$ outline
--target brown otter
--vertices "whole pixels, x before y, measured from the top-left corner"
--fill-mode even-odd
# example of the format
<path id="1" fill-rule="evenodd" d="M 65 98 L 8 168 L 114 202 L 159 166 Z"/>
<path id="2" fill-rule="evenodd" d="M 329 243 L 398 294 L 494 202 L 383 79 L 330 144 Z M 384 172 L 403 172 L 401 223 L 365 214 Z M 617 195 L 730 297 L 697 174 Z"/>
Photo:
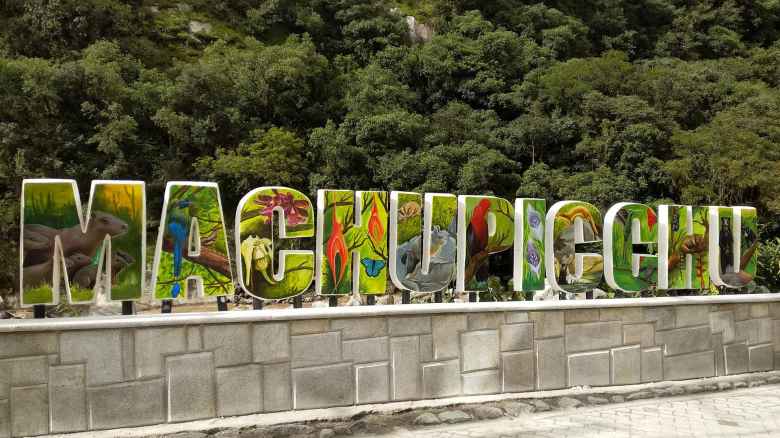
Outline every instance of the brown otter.
<path id="1" fill-rule="evenodd" d="M 73 282 L 83 288 L 94 288 L 96 282 L 98 271 L 97 265 L 90 264 L 79 269 L 73 278 Z M 113 255 L 111 265 L 111 275 L 112 273 L 111 285 L 115 284 L 117 275 L 124 269 L 134 262 L 134 258 L 125 252 L 120 250 L 116 250 Z"/>
<path id="2" fill-rule="evenodd" d="M 114 238 L 127 232 L 128 226 L 124 221 L 110 214 L 98 211 L 91 213 L 87 233 L 82 233 L 81 226 L 77 225 L 59 230 L 44 225 L 34 224 L 25 224 L 23 232 L 24 256 L 24 266 L 31 266 L 43 263 L 51 259 L 53 255 L 55 236 L 59 235 L 61 240 L 63 253 L 66 257 L 77 252 L 81 253 L 89 257 L 93 257 L 107 234 Z"/>
<path id="3" fill-rule="evenodd" d="M 42 284 L 50 284 L 52 280 L 52 275 L 53 261 L 50 260 L 43 263 L 23 268 L 23 284 L 25 288 L 38 286 Z M 82 253 L 75 253 L 65 258 L 65 263 L 69 278 L 76 272 L 90 263 L 91 259 Z"/>

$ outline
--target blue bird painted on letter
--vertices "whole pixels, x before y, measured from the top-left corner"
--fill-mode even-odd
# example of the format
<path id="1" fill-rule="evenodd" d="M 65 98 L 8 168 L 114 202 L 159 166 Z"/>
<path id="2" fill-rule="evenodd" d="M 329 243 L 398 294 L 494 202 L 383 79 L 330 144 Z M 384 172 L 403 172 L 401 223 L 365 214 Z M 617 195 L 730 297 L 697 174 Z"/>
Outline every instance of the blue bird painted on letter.
<path id="1" fill-rule="evenodd" d="M 190 216 L 188 208 L 193 204 L 188 200 L 181 200 L 176 202 L 169 212 L 170 218 L 167 227 L 167 231 L 173 242 L 173 274 L 175 279 L 171 289 L 171 297 L 177 298 L 181 291 L 180 279 L 183 255 L 188 240 Z"/>

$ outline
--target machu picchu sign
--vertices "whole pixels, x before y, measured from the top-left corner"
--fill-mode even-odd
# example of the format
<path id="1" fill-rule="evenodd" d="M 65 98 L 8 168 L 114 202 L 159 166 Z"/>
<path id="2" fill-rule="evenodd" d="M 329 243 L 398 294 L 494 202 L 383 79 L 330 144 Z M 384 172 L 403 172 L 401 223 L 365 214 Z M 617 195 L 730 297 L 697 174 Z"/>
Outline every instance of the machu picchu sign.
<path id="1" fill-rule="evenodd" d="M 623 202 L 613 205 L 603 216 L 596 206 L 583 201 L 559 201 L 548 208 L 545 199 L 506 199 L 490 196 L 378 191 L 318 190 L 316 205 L 300 190 L 284 187 L 261 187 L 250 191 L 239 201 L 234 220 L 235 244 L 231 250 L 218 184 L 205 182 L 169 182 L 166 187 L 151 272 L 153 298 L 158 301 L 231 295 L 236 284 L 255 298 L 270 300 L 293 297 L 313 288 L 320 295 L 384 294 L 390 283 L 402 291 L 434 293 L 452 286 L 463 293 L 488 290 L 488 277 L 500 274 L 489 264 L 492 254 L 514 250 L 512 280 L 513 290 L 531 292 L 549 288 L 571 299 L 592 289 L 604 278 L 609 287 L 634 297 L 649 289 L 700 289 L 716 293 L 723 288 L 740 288 L 754 279 L 757 266 L 757 215 L 754 207 L 660 205 L 657 210 L 639 203 Z M 86 216 L 82 212 L 76 181 L 64 179 L 26 179 L 22 187 L 19 286 L 22 306 L 58 304 L 61 293 L 71 303 L 94 303 L 99 292 L 111 301 L 139 300 L 145 288 L 146 230 L 146 206 L 144 181 L 92 181 Z M 230 263 L 231 253 L 235 258 L 235 272 Z"/>

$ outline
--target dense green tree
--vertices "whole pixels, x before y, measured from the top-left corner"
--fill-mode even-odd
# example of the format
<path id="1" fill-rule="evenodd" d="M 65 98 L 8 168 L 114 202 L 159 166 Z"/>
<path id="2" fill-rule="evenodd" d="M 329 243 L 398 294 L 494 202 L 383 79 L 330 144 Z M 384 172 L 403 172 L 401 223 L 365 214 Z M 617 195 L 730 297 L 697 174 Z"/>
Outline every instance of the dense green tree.
<path id="1" fill-rule="evenodd" d="M 141 178 L 147 181 L 150 219 L 158 215 L 165 181 L 177 179 L 206 179 L 220 182 L 227 212 L 252 186 L 285 184 L 311 192 L 318 188 L 385 189 L 543 197 L 549 200 L 580 199 L 604 207 L 621 200 L 758 206 L 767 239 L 780 235 L 780 200 L 776 192 L 780 170 L 780 9 L 777 1 L 722 0 L 593 0 L 494 0 L 318 0 L 145 2 L 109 0 L 11 0 L 0 2 L 0 192 L 0 261 L 13 266 L 18 244 L 18 197 L 23 177 L 65 177 L 77 179 L 84 191 L 92 178 Z M 0 289 L 11 291 L 14 272 L 0 272 Z M 409 29 L 406 15 L 415 15 L 417 28 Z"/>

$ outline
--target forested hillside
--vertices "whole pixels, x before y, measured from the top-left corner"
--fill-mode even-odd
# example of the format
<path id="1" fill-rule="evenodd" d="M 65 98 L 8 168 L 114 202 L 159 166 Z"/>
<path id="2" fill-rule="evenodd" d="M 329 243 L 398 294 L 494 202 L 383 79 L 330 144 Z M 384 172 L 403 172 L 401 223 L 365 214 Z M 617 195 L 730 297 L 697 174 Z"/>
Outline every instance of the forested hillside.
<path id="1" fill-rule="evenodd" d="M 203 0 L 122 2 L 115 0 L 2 0 L 0 9 L 0 259 L 7 268 L 0 273 L 2 289 L 11 290 L 16 275 L 20 184 L 23 177 L 75 177 L 85 191 L 91 179 L 142 179 L 147 181 L 149 219 L 158 217 L 164 185 L 170 179 L 219 181 L 228 213 L 247 189 L 262 185 L 286 185 L 313 192 L 318 188 L 390 189 L 584 200 L 602 207 L 623 200 L 757 206 L 764 225 L 762 239 L 770 243 L 780 232 L 780 2 L 776 0 L 559 0 L 555 1 L 389 0 Z M 763 284 L 777 288 L 780 252 L 768 244 L 762 256 Z M 408 15 L 433 32 L 431 38 L 409 34 Z"/>

